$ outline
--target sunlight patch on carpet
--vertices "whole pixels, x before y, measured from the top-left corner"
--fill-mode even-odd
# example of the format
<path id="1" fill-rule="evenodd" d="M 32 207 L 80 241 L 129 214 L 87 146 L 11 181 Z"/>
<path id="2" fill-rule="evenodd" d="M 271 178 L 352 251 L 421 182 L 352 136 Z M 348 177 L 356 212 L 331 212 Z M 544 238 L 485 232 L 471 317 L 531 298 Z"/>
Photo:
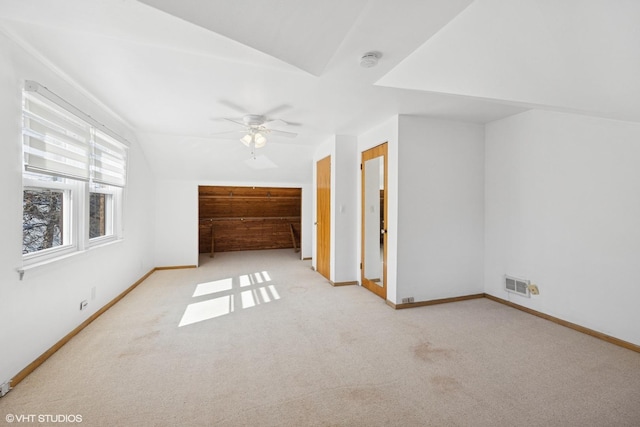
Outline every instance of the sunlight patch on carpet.
<path id="1" fill-rule="evenodd" d="M 230 290 L 232 289 L 233 279 L 231 278 L 227 278 L 225 279 L 203 283 L 198 284 L 196 288 L 192 297 L 196 297 L 215 293 Z"/>
<path id="2" fill-rule="evenodd" d="M 190 304 L 186 309 L 179 324 L 179 327 L 199 322 L 228 314 L 231 312 L 230 307 L 231 296 L 227 295 L 213 299 Z"/>
<path id="3" fill-rule="evenodd" d="M 235 309 L 246 309 L 281 299 L 276 287 L 272 284 L 266 284 L 272 280 L 267 271 L 263 271 L 197 284 L 193 294 L 193 298 L 218 294 L 215 298 L 192 303 L 187 306 L 178 326 L 181 327 L 227 315 L 233 313 Z M 236 300 L 239 304 L 236 308 Z"/>
<path id="4" fill-rule="evenodd" d="M 253 292 L 250 290 L 246 290 L 248 291 L 243 291 L 241 295 L 242 303 L 242 307 L 244 308 L 248 308 L 252 307 L 256 305 L 253 295 Z"/>

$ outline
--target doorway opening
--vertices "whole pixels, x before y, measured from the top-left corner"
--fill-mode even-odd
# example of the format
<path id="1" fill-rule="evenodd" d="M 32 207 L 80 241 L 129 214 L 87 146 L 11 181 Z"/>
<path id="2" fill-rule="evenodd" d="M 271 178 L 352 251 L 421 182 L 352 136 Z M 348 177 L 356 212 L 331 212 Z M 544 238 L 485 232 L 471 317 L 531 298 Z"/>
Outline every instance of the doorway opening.
<path id="1" fill-rule="evenodd" d="M 212 258 L 216 252 L 291 248 L 299 252 L 301 239 L 301 210 L 302 188 L 256 187 L 204 186 L 199 186 L 199 253 L 209 253 Z"/>

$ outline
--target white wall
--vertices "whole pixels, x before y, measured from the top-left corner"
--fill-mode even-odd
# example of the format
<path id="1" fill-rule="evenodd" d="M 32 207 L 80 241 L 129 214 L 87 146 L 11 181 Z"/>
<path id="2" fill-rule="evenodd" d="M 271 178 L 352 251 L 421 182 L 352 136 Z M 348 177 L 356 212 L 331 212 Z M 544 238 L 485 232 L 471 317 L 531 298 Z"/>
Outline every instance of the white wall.
<path id="1" fill-rule="evenodd" d="M 337 135 L 332 137 L 320 146 L 314 153 L 312 195 L 313 223 L 316 222 L 317 161 L 331 155 L 331 191 L 330 202 L 331 206 L 330 257 L 330 280 L 336 283 L 358 281 L 358 260 L 356 251 L 357 243 L 357 216 L 359 201 L 356 184 L 358 175 L 357 144 L 357 138 L 353 136 Z M 313 258 L 312 264 L 316 269 L 316 248 L 316 227 L 313 227 L 313 246 L 312 250 Z"/>
<path id="2" fill-rule="evenodd" d="M 332 206 L 336 206 L 332 211 L 333 234 L 334 250 L 335 257 L 333 261 L 335 265 L 333 281 L 337 283 L 358 281 L 359 272 L 359 263 L 356 252 L 358 223 L 357 218 L 357 209 L 359 205 L 359 193 L 357 189 L 357 177 L 359 173 L 357 150 L 357 138 L 353 136 L 337 135 L 335 139 L 335 160 L 332 164 L 332 171 L 336 179 L 332 178 Z"/>
<path id="3" fill-rule="evenodd" d="M 21 90 L 25 79 L 35 80 L 105 124 L 130 141 L 134 140 L 130 130 L 119 121 L 108 115 L 66 81 L 56 75 L 6 37 L 0 33 L 0 137 L 3 153 L 0 157 L 0 187 L 2 191 L 2 207 L 0 215 L 0 311 L 4 320 L 0 327 L 0 340 L 2 347 L 0 362 L 0 383 L 9 380 L 54 344 L 155 266 L 153 255 L 154 237 L 154 212 L 152 208 L 155 194 L 153 176 L 138 145 L 134 141 L 129 153 L 128 186 L 124 195 L 124 241 L 93 249 L 56 262 L 27 271 L 21 282 L 16 269 L 22 266 L 21 242 L 22 200 L 21 167 Z M 79 311 L 80 302 L 86 299 L 89 303 L 87 309 Z M 91 299 L 91 290 L 96 287 L 95 299 Z"/>
<path id="4" fill-rule="evenodd" d="M 636 344 L 640 344 L 640 285 L 640 166 L 640 124 L 555 112 L 531 111 L 488 124 L 486 128 L 486 238 L 485 291 L 490 294 Z M 540 294 L 529 299 L 504 292 L 502 282 L 503 274 L 510 274 L 531 280 L 539 286 Z"/>
<path id="5" fill-rule="evenodd" d="M 198 219 L 198 183 L 186 181 L 169 181 L 163 180 L 158 182 L 156 189 L 155 205 L 153 208 L 156 213 L 156 241 L 155 258 L 158 266 L 164 267 L 171 266 L 183 266 L 198 265 L 199 248 L 198 243 L 199 224 Z"/>
<path id="6" fill-rule="evenodd" d="M 314 227 L 313 228 L 314 208 L 314 191 L 311 183 L 302 184 L 302 209 L 301 213 L 302 217 L 301 219 L 302 223 L 301 225 L 302 229 L 301 244 L 301 259 L 307 259 L 312 258 L 313 233 Z"/>
<path id="7" fill-rule="evenodd" d="M 410 116 L 399 116 L 398 203 L 397 299 L 414 297 L 416 302 L 482 293 L 484 228 L 484 130 L 482 125 Z"/>
<path id="8" fill-rule="evenodd" d="M 241 186 L 302 188 L 302 225 L 301 258 L 311 257 L 311 245 L 312 221 L 310 205 L 310 200 L 311 189 L 310 184 L 303 182 L 262 182 L 256 181 L 238 182 L 175 180 L 160 180 L 157 185 L 155 206 L 156 218 L 156 238 L 155 257 L 157 266 L 177 266 L 198 265 L 199 250 L 198 245 L 198 189 L 199 185 L 214 186 Z"/>

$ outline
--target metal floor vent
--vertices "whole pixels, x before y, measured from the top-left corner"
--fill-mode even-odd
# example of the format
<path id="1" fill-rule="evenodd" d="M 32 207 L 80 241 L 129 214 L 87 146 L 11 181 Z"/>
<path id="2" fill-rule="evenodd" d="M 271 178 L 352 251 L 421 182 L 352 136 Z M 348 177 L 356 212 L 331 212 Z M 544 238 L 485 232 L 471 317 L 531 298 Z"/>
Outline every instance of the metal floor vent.
<path id="1" fill-rule="evenodd" d="M 530 281 L 506 275 L 505 276 L 505 290 L 509 292 L 515 293 L 522 296 L 530 297 L 529 287 Z"/>

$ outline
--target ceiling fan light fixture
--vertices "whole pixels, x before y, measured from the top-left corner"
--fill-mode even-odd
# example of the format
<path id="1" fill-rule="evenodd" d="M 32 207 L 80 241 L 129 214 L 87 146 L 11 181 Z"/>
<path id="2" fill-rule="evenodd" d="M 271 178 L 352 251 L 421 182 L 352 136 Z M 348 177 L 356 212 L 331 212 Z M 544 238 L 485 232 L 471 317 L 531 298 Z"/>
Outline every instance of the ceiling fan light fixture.
<path id="1" fill-rule="evenodd" d="M 220 132 L 213 134 L 217 137 L 226 137 L 228 135 L 237 135 L 240 131 L 240 135 L 245 134 L 238 140 L 251 150 L 252 156 L 254 156 L 254 150 L 265 146 L 267 142 L 267 135 L 280 137 L 291 138 L 297 137 L 297 133 L 289 132 L 273 128 L 273 126 L 282 125 L 289 125 L 291 124 L 279 119 L 268 119 L 263 115 L 254 115 L 248 114 L 239 119 L 223 118 L 225 120 L 242 126 L 244 130 Z"/>
<path id="2" fill-rule="evenodd" d="M 255 143 L 255 147 L 258 148 L 264 147 L 266 143 L 266 138 L 260 133 L 255 133 L 254 138 Z"/>
<path id="3" fill-rule="evenodd" d="M 249 147 L 250 144 L 252 140 L 253 139 L 251 134 L 248 134 L 246 135 L 239 140 L 246 146 Z"/>

